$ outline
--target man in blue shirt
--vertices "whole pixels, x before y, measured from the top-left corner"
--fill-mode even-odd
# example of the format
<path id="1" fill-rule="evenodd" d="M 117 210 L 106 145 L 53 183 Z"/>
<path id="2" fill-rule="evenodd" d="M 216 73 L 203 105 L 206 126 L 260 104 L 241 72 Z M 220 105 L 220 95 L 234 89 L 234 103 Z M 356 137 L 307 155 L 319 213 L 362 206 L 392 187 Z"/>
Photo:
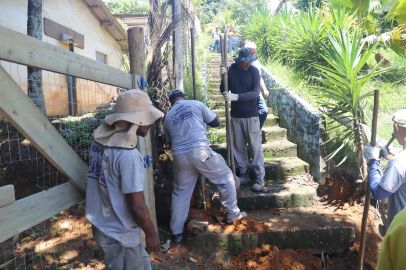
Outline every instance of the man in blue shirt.
<path id="1" fill-rule="evenodd" d="M 235 181 L 232 172 L 228 167 L 223 157 L 215 152 L 210 148 L 208 139 L 206 133 L 206 125 L 216 127 L 220 125 L 216 114 L 200 101 L 194 100 L 185 100 L 183 92 L 179 90 L 173 90 L 169 97 L 172 107 L 165 117 L 165 124 L 166 139 L 171 145 L 172 152 L 174 159 L 173 163 L 174 171 L 174 184 L 172 196 L 172 212 L 170 225 L 173 237 L 175 243 L 180 243 L 183 238 L 183 232 L 188 213 L 190 202 L 199 174 L 205 177 L 217 187 L 220 193 L 221 202 L 225 208 L 227 213 L 227 223 L 231 223 L 246 216 L 246 212 L 241 212 L 237 205 Z"/>
<path id="2" fill-rule="evenodd" d="M 396 214 L 406 207 L 406 127 L 406 109 L 397 111 L 392 119 L 393 121 L 393 133 L 399 143 L 403 146 L 403 150 L 390 160 L 384 172 L 382 172 L 380 164 L 380 157 L 383 150 L 378 146 L 373 147 L 367 144 L 364 154 L 365 157 L 368 162 L 368 181 L 371 191 L 376 199 L 379 200 L 389 198 L 388 207 L 388 220 L 387 227 L 388 227 Z M 388 155 L 382 154 L 386 157 Z"/>
<path id="3" fill-rule="evenodd" d="M 229 93 L 224 88 L 224 83 L 222 79 L 220 90 L 223 94 L 225 100 L 231 102 L 231 127 L 233 135 L 233 152 L 240 175 L 240 184 L 248 184 L 249 180 L 248 165 L 249 165 L 248 156 L 252 157 L 251 166 L 255 174 L 254 184 L 251 189 L 256 192 L 261 192 L 264 187 L 264 178 L 265 174 L 264 163 L 264 155 L 262 147 L 262 140 L 258 110 L 258 103 L 260 88 L 260 77 L 258 69 L 252 66 L 252 62 L 257 59 L 252 56 L 250 48 L 242 48 L 239 52 L 238 56 L 228 70 L 228 83 Z M 223 66 L 220 70 L 222 76 L 227 70 Z M 247 156 L 247 149 L 252 152 Z"/>

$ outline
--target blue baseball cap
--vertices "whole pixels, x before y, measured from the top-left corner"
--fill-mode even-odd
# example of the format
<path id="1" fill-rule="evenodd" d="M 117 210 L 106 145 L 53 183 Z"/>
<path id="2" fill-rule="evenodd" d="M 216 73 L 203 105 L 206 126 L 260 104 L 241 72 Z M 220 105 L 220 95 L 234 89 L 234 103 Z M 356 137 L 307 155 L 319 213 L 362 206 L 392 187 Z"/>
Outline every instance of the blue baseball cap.
<path id="1" fill-rule="evenodd" d="M 169 100 L 172 104 L 174 100 L 180 97 L 184 97 L 184 92 L 180 90 L 174 90 L 170 92 L 169 96 Z"/>
<path id="2" fill-rule="evenodd" d="M 252 62 L 256 60 L 257 58 L 253 56 L 250 48 L 242 48 L 239 50 L 238 57 L 234 59 L 236 63 L 243 62 Z"/>

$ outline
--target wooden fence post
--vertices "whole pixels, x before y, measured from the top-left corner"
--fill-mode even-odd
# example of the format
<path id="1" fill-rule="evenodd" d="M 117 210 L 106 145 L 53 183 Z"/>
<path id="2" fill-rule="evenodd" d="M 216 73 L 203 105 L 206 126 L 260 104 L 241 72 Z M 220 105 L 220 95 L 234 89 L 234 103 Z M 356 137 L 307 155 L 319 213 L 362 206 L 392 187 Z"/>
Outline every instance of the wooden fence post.
<path id="1" fill-rule="evenodd" d="M 133 76 L 133 87 L 137 87 L 137 83 L 135 80 L 135 74 L 138 74 L 146 79 L 145 56 L 145 46 L 144 29 L 141 27 L 134 27 L 127 30 L 128 35 L 129 53 L 130 72 Z M 146 174 L 144 174 L 144 194 L 146 202 L 148 206 L 151 218 L 156 228 L 157 228 L 157 225 L 155 207 L 154 184 L 153 174 L 153 170 L 152 165 L 146 169 Z M 150 132 L 149 132 L 146 137 L 138 137 L 138 143 L 137 147 L 141 154 L 144 156 L 152 157 L 152 152 Z"/>

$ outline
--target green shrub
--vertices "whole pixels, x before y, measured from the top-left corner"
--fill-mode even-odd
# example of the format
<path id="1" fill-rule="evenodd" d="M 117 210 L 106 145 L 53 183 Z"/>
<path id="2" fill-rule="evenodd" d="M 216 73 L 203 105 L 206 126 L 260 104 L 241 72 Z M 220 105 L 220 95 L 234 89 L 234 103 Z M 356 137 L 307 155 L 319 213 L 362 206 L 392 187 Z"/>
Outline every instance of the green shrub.
<path id="1" fill-rule="evenodd" d="M 257 53 L 260 58 L 262 62 L 267 63 L 273 59 L 275 55 L 275 49 L 273 37 L 276 31 L 274 23 L 274 17 L 265 9 L 260 9 L 253 14 L 249 23 L 243 28 L 242 33 L 244 39 L 249 40 L 255 42 L 257 49 Z"/>
<path id="2" fill-rule="evenodd" d="M 314 64 L 321 74 L 319 79 L 320 83 L 317 99 L 320 106 L 326 110 L 326 114 L 332 118 L 336 125 L 329 133 L 332 138 L 338 137 L 341 144 L 335 151 L 331 153 L 330 157 L 334 157 L 340 150 L 348 148 L 349 145 L 355 145 L 354 151 L 361 157 L 363 156 L 362 136 L 360 124 L 366 123 L 363 104 L 367 98 L 371 96 L 372 92 L 370 88 L 366 87 L 368 82 L 378 75 L 384 72 L 384 69 L 378 69 L 377 65 L 371 66 L 369 70 L 364 70 L 363 67 L 370 56 L 374 53 L 376 46 L 370 47 L 366 46 L 362 41 L 362 36 L 357 32 L 351 33 L 338 28 L 335 36 L 329 36 L 329 42 L 321 47 L 320 55 L 323 57 L 327 64 L 323 65 L 318 64 Z M 343 124 L 342 118 L 346 118 L 350 120 L 349 125 Z M 337 127 L 341 129 L 337 134 Z"/>
<path id="3" fill-rule="evenodd" d="M 193 85 L 192 74 L 191 69 L 189 72 L 185 74 L 184 81 L 184 89 L 186 97 L 190 99 L 193 99 L 194 95 L 193 94 Z M 196 99 L 202 101 L 203 103 L 205 99 L 202 86 L 202 79 L 200 73 L 197 69 L 196 72 L 196 79 L 195 77 L 196 85 Z"/>

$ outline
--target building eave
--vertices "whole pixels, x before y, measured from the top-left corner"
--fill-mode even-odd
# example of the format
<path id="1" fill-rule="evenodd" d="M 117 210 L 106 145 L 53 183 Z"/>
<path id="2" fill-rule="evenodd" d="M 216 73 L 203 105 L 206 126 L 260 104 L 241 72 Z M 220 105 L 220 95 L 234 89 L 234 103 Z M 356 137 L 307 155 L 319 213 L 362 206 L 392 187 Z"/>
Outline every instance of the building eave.
<path id="1" fill-rule="evenodd" d="M 106 30 L 116 41 L 119 45 L 122 51 L 128 51 L 128 40 L 126 31 L 114 16 L 110 12 L 102 0 L 82 0 L 87 6 L 100 23 L 101 27 L 106 29 Z"/>

